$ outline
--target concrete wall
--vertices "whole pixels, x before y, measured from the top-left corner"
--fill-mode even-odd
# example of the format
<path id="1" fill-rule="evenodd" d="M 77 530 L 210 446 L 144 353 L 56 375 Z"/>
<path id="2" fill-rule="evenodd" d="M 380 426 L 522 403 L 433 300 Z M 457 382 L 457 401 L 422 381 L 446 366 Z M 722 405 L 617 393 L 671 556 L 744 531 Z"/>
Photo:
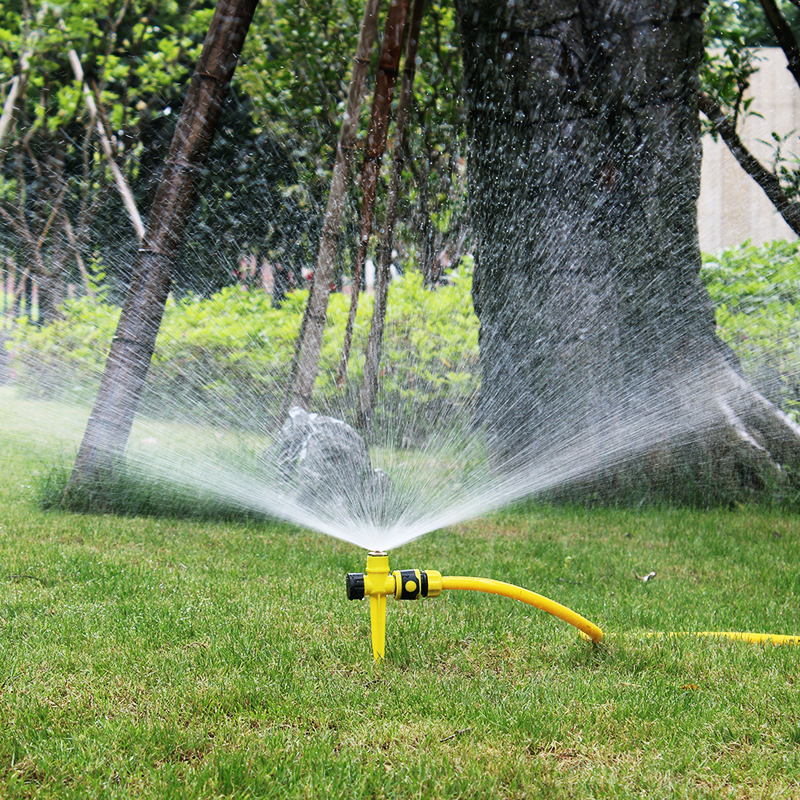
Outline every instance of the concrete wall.
<path id="1" fill-rule="evenodd" d="M 721 140 L 714 142 L 710 135 L 703 138 L 703 157 L 698 216 L 701 249 L 706 253 L 750 240 L 757 243 L 778 239 L 797 239 L 759 187 L 741 168 Z M 766 166 L 771 166 L 771 148 L 758 140 L 771 140 L 772 130 L 784 135 L 794 131 L 800 134 L 800 90 L 786 67 L 786 58 L 780 48 L 765 48 L 759 51 L 759 70 L 751 78 L 752 109 L 762 114 L 763 118 L 750 116 L 739 129 L 740 136 L 750 150 Z M 795 133 L 789 142 L 794 152 L 800 155 L 800 138 Z"/>

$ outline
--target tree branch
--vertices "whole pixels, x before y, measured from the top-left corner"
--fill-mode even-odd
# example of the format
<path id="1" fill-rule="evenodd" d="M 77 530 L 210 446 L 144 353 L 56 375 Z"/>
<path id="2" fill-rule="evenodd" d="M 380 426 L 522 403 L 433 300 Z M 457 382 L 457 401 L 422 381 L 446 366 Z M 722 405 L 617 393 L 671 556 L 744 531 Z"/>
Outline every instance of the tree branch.
<path id="1" fill-rule="evenodd" d="M 732 122 L 712 99 L 703 92 L 698 92 L 698 108 L 711 122 L 745 172 L 758 184 L 793 231 L 800 237 L 800 207 L 789 199 L 781 187 L 779 179 L 758 161 L 743 144 Z"/>
<path id="2" fill-rule="evenodd" d="M 4 207 L 8 204 L 4 200 L 0 200 L 0 216 L 15 232 L 20 239 L 26 239 L 26 234 L 30 234 L 9 211 Z"/>
<path id="3" fill-rule="evenodd" d="M 26 186 L 21 153 L 17 153 L 15 168 L 17 177 L 16 210 L 18 222 L 20 229 L 25 232 L 25 240 L 32 242 L 33 236 L 28 225 L 25 215 L 26 196 L 25 187 Z"/>
<path id="4" fill-rule="evenodd" d="M 759 0 L 776 38 L 787 58 L 789 70 L 800 87 L 800 49 L 797 40 L 774 0 Z"/>
<path id="5" fill-rule="evenodd" d="M 145 228 L 129 186 L 114 158 L 111 144 L 91 91 L 84 80 L 84 75 L 78 55 L 74 49 L 70 49 L 68 54 L 76 79 L 80 82 L 91 117 L 95 121 L 101 144 L 119 192 L 139 240 L 143 240 L 145 233 Z"/>
<path id="6" fill-rule="evenodd" d="M 38 252 L 43 245 L 50 227 L 52 223 L 58 214 L 65 194 L 67 189 L 68 184 L 64 182 L 60 192 L 56 199 L 50 214 L 47 220 L 35 245 L 35 250 Z"/>
<path id="7" fill-rule="evenodd" d="M 64 227 L 68 241 L 73 251 L 74 256 L 84 282 L 84 287 L 88 295 L 94 300 L 95 294 L 92 288 L 90 277 L 84 264 L 80 250 L 80 244 L 74 232 L 66 210 L 62 211 L 64 222 Z"/>
<path id="8" fill-rule="evenodd" d="M 30 50 L 23 51 L 20 61 L 20 72 L 12 79 L 8 95 L 4 105 L 2 115 L 0 115 L 0 158 L 3 152 L 2 147 L 3 141 L 10 126 L 17 99 L 21 94 L 26 80 L 29 67 L 29 60 Z"/>

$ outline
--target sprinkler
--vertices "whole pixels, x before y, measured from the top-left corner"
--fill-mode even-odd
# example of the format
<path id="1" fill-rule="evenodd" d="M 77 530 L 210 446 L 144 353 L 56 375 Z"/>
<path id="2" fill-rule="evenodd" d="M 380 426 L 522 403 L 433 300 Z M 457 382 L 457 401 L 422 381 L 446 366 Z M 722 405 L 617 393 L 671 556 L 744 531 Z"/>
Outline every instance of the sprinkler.
<path id="1" fill-rule="evenodd" d="M 475 577 L 445 576 L 434 570 L 407 569 L 390 572 L 388 554 L 378 551 L 368 553 L 365 573 L 348 573 L 346 581 L 348 599 L 353 600 L 369 599 L 372 642 L 374 661 L 381 661 L 385 657 L 386 599 L 389 594 L 399 600 L 415 600 L 421 597 L 437 597 L 445 590 L 468 590 L 500 595 L 525 602 L 549 613 L 576 627 L 584 637 L 597 643 L 604 635 L 598 627 L 580 615 L 558 603 L 521 587 L 495 580 Z"/>

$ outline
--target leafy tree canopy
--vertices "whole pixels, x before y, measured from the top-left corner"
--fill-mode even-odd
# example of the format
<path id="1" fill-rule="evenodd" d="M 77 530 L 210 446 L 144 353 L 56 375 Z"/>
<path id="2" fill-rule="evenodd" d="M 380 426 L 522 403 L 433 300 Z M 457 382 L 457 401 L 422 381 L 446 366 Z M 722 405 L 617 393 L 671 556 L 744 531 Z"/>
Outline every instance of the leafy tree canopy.
<path id="1" fill-rule="evenodd" d="M 0 11 L 0 99 L 4 99 L 12 78 L 23 73 L 24 54 L 28 54 L 23 94 L 13 124 L 0 148 L 0 241 L 20 265 L 31 261 L 30 247 L 41 239 L 41 270 L 64 268 L 77 280 L 77 260 L 55 257 L 66 237 L 59 202 L 77 238 L 73 246 L 87 264 L 94 255 L 106 263 L 110 278 L 124 279 L 137 241 L 114 186 L 86 100 L 87 90 L 94 98 L 115 157 L 129 183 L 142 216 L 146 217 L 190 74 L 214 9 L 214 0 L 73 0 L 59 4 L 9 0 Z M 262 0 L 204 176 L 198 205 L 177 272 L 179 287 L 207 292 L 233 280 L 237 262 L 243 252 L 301 267 L 312 263 L 364 0 Z M 427 7 L 418 61 L 414 108 L 400 217 L 399 243 L 415 252 L 417 263 L 433 257 L 465 233 L 464 136 L 459 35 L 451 2 L 432 0 Z M 703 76 L 704 88 L 733 115 L 748 113 L 745 88 L 756 65 L 747 48 L 776 43 L 759 4 L 728 0 L 712 0 L 707 13 L 707 58 Z M 793 26 L 800 20 L 800 10 L 788 0 L 781 0 L 778 7 Z M 69 51 L 76 53 L 86 77 L 84 86 L 76 78 Z M 346 271 L 354 235 L 346 235 L 341 267 Z M 22 221 L 27 225 L 30 241 L 23 247 Z M 354 186 L 350 200 L 356 208 L 359 194 Z M 365 133 L 368 110 L 364 109 L 361 129 Z M 348 233 L 354 233 L 354 212 Z"/>

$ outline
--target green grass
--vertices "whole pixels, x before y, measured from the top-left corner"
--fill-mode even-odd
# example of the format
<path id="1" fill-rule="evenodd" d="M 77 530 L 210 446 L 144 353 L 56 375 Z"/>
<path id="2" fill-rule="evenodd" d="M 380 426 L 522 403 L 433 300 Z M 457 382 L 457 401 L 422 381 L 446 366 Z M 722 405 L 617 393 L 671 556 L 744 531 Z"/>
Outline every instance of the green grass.
<path id="1" fill-rule="evenodd" d="M 800 634 L 800 517 L 742 509 L 735 512 L 587 510 L 522 507 L 430 535 L 390 554 L 393 568 L 416 566 L 510 581 L 562 602 L 600 625 L 608 635 L 601 646 L 589 646 L 565 623 L 512 600 L 463 592 L 406 604 L 389 601 L 386 663 L 372 664 L 367 605 L 345 600 L 344 574 L 363 569 L 365 554 L 352 546 L 286 525 L 246 522 L 230 524 L 40 511 L 34 489 L 56 452 L 69 453 L 85 414 L 49 404 L 21 404 L 5 389 L 0 394 L 0 797 L 85 798 L 345 797 L 350 798 L 795 798 L 800 796 L 800 647 L 761 646 L 693 638 L 652 638 L 652 631 L 745 630 Z M 61 439 L 33 435 L 56 420 Z"/>

